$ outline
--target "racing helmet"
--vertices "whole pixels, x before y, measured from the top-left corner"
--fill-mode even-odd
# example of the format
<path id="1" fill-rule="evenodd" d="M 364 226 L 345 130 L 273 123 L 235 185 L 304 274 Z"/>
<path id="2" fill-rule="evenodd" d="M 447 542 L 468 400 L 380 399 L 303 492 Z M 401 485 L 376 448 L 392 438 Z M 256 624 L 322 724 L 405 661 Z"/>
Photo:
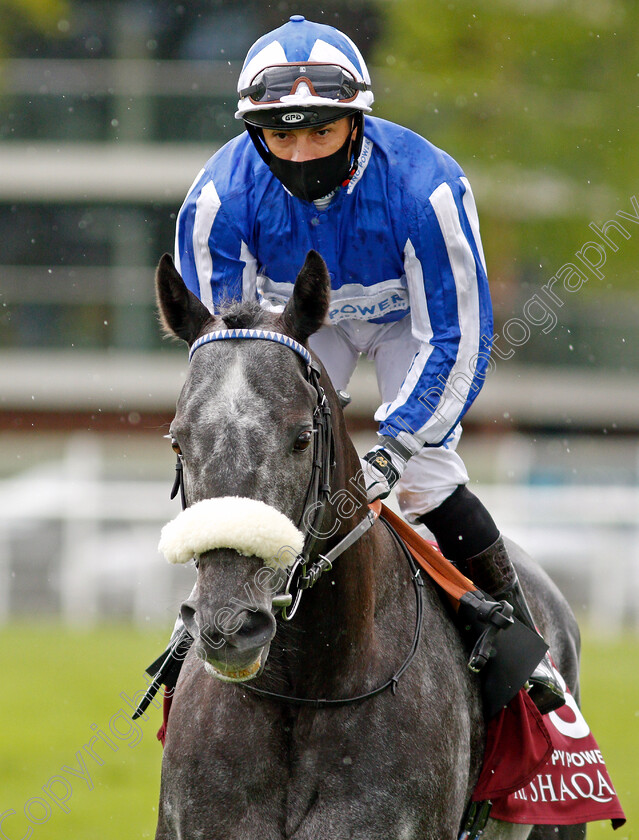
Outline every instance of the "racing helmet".
<path id="1" fill-rule="evenodd" d="M 370 112 L 374 99 L 367 67 L 360 52 L 351 39 L 332 26 L 308 21 L 301 15 L 293 15 L 287 23 L 257 40 L 246 56 L 238 82 L 239 101 L 235 118 L 244 120 L 248 127 L 277 129 L 282 130 L 322 125 L 353 114 L 361 120 L 365 112 Z"/>

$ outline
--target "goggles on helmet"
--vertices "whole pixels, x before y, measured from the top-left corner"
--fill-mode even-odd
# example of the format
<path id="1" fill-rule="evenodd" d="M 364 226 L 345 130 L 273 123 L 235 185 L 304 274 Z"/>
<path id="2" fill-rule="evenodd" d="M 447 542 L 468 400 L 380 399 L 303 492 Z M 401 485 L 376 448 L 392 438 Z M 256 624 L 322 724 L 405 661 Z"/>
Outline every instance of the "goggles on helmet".
<path id="1" fill-rule="evenodd" d="M 357 81 L 350 73 L 339 65 L 303 62 L 269 66 L 260 72 L 249 87 L 239 91 L 240 99 L 248 97 L 254 104 L 276 103 L 281 101 L 282 97 L 295 94 L 300 84 L 305 84 L 314 96 L 341 102 L 348 102 L 354 100 L 360 91 L 365 91 L 371 89 L 366 83 Z"/>

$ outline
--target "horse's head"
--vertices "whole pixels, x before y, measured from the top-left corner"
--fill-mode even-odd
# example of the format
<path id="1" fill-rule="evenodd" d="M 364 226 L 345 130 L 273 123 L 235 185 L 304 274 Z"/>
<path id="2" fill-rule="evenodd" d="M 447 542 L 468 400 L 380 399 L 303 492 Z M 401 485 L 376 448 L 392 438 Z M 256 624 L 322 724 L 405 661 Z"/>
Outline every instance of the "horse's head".
<path id="1" fill-rule="evenodd" d="M 196 555 L 198 562 L 198 582 L 191 600 L 181 607 L 185 625 L 198 641 L 198 650 L 212 675 L 239 682 L 261 671 L 276 628 L 272 604 L 274 593 L 282 587 L 283 571 L 299 552 L 303 538 L 299 528 L 304 512 L 313 464 L 314 417 L 318 403 L 318 391 L 309 380 L 308 367 L 303 358 L 308 337 L 323 324 L 329 303 L 330 283 L 326 265 L 318 253 L 310 251 L 297 278 L 293 295 L 281 315 L 268 314 L 256 304 L 234 304 L 215 317 L 187 288 L 168 255 L 161 259 L 156 276 L 158 306 L 165 329 L 191 346 L 192 360 L 169 434 L 181 462 L 187 510 L 169 525 L 163 540 L 169 559 L 181 563 Z M 229 330 L 267 330 L 294 340 L 287 345 L 271 340 L 250 341 L 229 337 Z"/>

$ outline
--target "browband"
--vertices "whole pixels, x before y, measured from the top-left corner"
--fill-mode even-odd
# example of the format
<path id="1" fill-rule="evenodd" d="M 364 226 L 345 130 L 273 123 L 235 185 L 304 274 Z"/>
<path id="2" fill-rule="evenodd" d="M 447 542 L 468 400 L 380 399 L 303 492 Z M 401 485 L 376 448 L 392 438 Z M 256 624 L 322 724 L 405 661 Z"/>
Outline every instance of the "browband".
<path id="1" fill-rule="evenodd" d="M 286 346 L 291 349 L 304 359 L 307 365 L 310 365 L 312 360 L 309 352 L 303 345 L 286 335 L 274 331 L 255 329 L 241 328 L 221 330 L 205 334 L 196 340 L 192 345 L 189 352 L 189 360 L 190 362 L 196 350 L 206 344 L 216 341 L 230 339 L 259 339 L 272 341 Z"/>

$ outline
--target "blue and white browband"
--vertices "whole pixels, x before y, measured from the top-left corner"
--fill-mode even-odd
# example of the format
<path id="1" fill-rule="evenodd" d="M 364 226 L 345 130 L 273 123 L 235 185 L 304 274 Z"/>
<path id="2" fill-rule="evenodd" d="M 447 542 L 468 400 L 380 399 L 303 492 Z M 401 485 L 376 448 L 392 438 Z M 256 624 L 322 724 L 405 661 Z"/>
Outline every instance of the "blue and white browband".
<path id="1" fill-rule="evenodd" d="M 290 348 L 304 359 L 307 365 L 311 365 L 311 356 L 308 350 L 299 343 L 290 337 L 277 332 L 257 329 L 251 329 L 244 328 L 240 329 L 233 329 L 221 330 L 205 334 L 196 340 L 190 348 L 189 357 L 190 362 L 196 350 L 206 344 L 216 341 L 230 339 L 256 339 L 267 340 L 282 344 Z"/>

